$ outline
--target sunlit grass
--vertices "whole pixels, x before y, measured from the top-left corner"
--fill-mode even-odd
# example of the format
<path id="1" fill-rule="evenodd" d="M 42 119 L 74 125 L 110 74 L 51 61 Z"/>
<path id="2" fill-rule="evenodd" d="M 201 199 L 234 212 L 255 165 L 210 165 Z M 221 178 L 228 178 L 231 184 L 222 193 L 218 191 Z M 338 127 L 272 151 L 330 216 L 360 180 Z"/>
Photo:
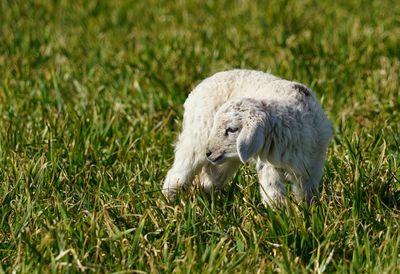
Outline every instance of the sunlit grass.
<path id="1" fill-rule="evenodd" d="M 400 133 L 400 59 L 400 6 L 390 1 L 308 1 L 100 1 L 1 1 L 0 9 L 0 272 L 132 272 L 225 273 L 302 272 L 355 272 L 398 273 L 400 262 Z M 252 167 L 242 167 L 230 186 L 209 200 L 196 185 L 175 204 L 167 204 L 160 192 L 162 181 L 173 160 L 173 144 L 181 127 L 182 105 L 188 93 L 199 81 L 218 71 L 233 68 L 250 68 L 262 70 L 307 84 L 316 92 L 334 125 L 335 137 L 330 147 L 319 202 L 309 208 L 290 203 L 281 209 L 273 211 L 260 203 L 257 181 Z"/>

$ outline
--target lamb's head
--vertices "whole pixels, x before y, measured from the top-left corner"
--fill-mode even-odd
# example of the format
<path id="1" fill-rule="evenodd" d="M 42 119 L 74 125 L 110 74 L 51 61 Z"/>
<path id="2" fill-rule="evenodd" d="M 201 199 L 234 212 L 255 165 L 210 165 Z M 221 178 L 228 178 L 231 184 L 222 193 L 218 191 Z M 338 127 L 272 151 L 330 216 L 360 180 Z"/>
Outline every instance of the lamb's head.
<path id="1" fill-rule="evenodd" d="M 214 164 L 221 164 L 227 161 L 240 159 L 244 163 L 261 151 L 265 141 L 266 125 L 267 119 L 265 107 L 262 101 L 246 98 L 235 98 L 228 101 L 219 108 L 214 118 L 214 123 L 208 141 L 208 148 L 206 154 L 208 160 Z"/>

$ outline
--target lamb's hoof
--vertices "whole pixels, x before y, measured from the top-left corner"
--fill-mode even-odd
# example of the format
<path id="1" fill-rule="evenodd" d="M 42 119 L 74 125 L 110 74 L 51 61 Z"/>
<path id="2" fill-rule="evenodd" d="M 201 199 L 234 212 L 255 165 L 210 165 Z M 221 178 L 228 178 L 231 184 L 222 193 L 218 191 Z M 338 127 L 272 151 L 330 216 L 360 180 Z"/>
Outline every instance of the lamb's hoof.
<path id="1" fill-rule="evenodd" d="M 165 198 L 170 202 L 171 202 L 175 201 L 176 195 L 176 191 L 177 193 L 176 189 L 170 188 L 164 188 L 166 189 L 162 189 L 162 192 Z"/>

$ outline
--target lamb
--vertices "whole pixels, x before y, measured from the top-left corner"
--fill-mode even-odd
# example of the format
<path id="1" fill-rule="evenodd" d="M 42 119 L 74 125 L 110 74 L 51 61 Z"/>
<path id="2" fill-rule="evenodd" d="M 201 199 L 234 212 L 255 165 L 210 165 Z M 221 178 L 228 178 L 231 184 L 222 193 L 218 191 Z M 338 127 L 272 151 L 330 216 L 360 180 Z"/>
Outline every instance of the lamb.
<path id="1" fill-rule="evenodd" d="M 218 73 L 204 80 L 191 92 L 184 105 L 183 129 L 176 144 L 174 162 L 164 181 L 162 192 L 170 200 L 174 200 L 177 190 L 186 190 L 198 174 L 204 191 L 220 190 L 242 163 L 251 162 L 256 164 L 262 200 L 266 205 L 273 206 L 282 203 L 286 198 L 285 181 L 289 181 L 296 199 L 300 201 L 305 199 L 308 204 L 319 195 L 319 184 L 322 177 L 326 152 L 332 136 L 332 126 L 311 89 L 299 83 L 282 79 L 267 73 L 251 70 L 231 70 Z"/>

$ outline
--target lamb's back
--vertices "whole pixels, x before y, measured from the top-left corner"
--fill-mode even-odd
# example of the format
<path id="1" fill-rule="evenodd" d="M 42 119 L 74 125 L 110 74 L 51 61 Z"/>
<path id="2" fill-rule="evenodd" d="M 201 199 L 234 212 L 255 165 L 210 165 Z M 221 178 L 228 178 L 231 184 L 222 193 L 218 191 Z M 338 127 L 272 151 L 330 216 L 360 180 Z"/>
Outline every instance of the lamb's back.
<path id="1" fill-rule="evenodd" d="M 257 90 L 265 90 L 265 88 L 271 81 L 278 80 L 279 78 L 271 74 L 253 70 L 237 69 L 227 71 L 219 72 L 207 78 L 197 85 L 193 91 L 189 95 L 184 105 L 186 111 L 192 112 L 196 109 L 198 109 L 209 114 L 214 114 L 220 106 L 226 102 L 229 99 L 233 97 L 250 97 L 253 92 L 257 92 Z"/>

